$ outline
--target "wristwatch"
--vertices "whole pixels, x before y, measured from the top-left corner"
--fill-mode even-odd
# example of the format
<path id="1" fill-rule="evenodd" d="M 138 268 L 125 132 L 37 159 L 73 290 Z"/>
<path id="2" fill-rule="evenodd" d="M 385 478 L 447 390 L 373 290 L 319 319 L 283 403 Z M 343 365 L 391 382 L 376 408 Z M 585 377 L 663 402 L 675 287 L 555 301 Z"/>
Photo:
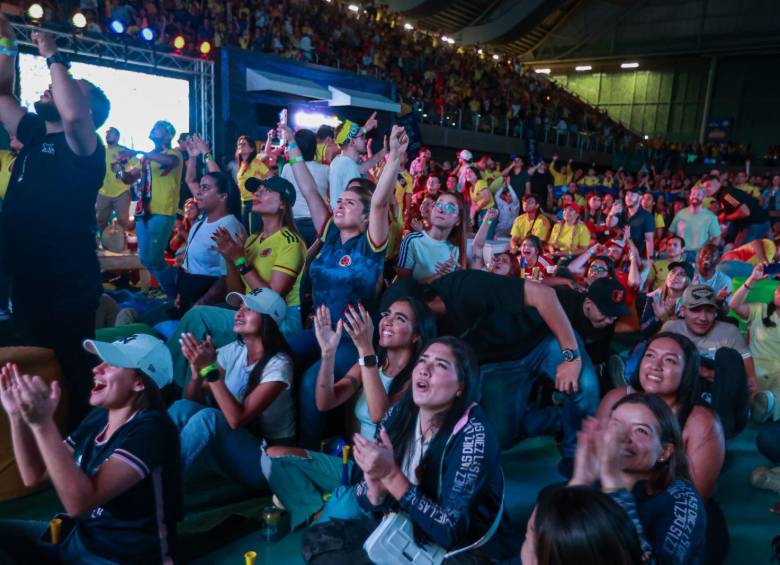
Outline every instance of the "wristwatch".
<path id="1" fill-rule="evenodd" d="M 50 68 L 55 63 L 59 63 L 63 65 L 69 70 L 71 66 L 70 63 L 66 57 L 61 52 L 57 52 L 52 55 L 46 59 L 47 67 Z"/>
<path id="2" fill-rule="evenodd" d="M 568 362 L 572 362 L 579 358 L 581 353 L 576 349 L 562 349 L 561 352 L 563 359 L 563 361 Z"/>
<path id="3" fill-rule="evenodd" d="M 253 265 L 247 262 L 237 267 L 237 269 L 242 276 L 247 274 L 248 273 L 253 269 Z"/>
<path id="4" fill-rule="evenodd" d="M 358 362 L 361 367 L 374 367 L 378 366 L 379 359 L 377 355 L 373 354 L 374 355 L 368 355 L 359 359 Z"/>
<path id="5" fill-rule="evenodd" d="M 211 383 L 217 381 L 220 377 L 220 372 L 219 370 L 215 368 L 210 371 L 203 376 L 202 378 L 206 381 Z"/>

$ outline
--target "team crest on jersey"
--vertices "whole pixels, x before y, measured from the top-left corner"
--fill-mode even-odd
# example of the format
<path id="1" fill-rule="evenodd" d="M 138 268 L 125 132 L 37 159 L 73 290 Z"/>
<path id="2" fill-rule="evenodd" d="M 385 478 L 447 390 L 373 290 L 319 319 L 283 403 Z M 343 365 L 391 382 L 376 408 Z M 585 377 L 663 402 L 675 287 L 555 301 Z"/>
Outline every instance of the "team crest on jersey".
<path id="1" fill-rule="evenodd" d="M 54 155 L 56 154 L 55 150 L 54 145 L 53 143 L 42 143 L 41 152 L 47 154 Z"/>
<path id="2" fill-rule="evenodd" d="M 338 262 L 341 267 L 347 267 L 351 266 L 352 262 L 351 256 L 349 255 L 344 255 Z"/>
<path id="3" fill-rule="evenodd" d="M 272 253 L 272 249 L 271 248 L 267 248 L 263 250 L 261 254 L 262 257 L 266 257 L 270 255 Z"/>

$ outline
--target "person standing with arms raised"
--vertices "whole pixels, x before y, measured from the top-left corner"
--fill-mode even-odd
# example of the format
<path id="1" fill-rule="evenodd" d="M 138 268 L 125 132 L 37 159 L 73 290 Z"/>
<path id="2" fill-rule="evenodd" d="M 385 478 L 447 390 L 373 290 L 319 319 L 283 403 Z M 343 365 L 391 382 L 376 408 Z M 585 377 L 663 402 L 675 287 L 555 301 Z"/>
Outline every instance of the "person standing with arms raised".
<path id="1" fill-rule="evenodd" d="M 100 269 L 96 253 L 95 201 L 105 175 L 105 151 L 95 131 L 108 117 L 110 104 L 102 90 L 87 81 L 73 79 L 68 71 L 70 63 L 58 50 L 53 35 L 43 31 L 32 32 L 32 39 L 50 69 L 52 83 L 35 104 L 36 113 L 27 113 L 13 94 L 17 48 L 13 28 L 4 15 L 0 15 L 0 120 L 10 136 L 15 136 L 24 146 L 14 165 L 0 220 L 0 256 L 4 270 L 11 278 L 15 330 L 24 344 L 52 348 L 61 364 L 68 395 L 68 429 L 72 430 L 87 412 L 92 360 L 80 345 L 84 339 L 94 337 L 96 311 L 101 291 Z"/>

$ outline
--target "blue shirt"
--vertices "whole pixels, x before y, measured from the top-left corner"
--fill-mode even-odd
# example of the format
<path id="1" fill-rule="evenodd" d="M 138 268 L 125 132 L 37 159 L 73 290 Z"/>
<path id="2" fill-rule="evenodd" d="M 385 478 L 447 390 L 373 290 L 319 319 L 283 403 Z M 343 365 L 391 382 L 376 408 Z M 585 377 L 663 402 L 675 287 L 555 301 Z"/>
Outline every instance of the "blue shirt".
<path id="1" fill-rule="evenodd" d="M 328 305 L 332 321 L 340 320 L 349 303 L 356 307 L 361 302 L 368 311 L 375 312 L 377 304 L 377 287 L 383 272 L 387 240 L 378 245 L 373 244 L 367 231 L 342 243 L 339 230 L 330 219 L 326 225 L 320 238 L 324 244 L 308 270 L 311 281 L 313 307 L 317 308 L 323 304 Z"/>

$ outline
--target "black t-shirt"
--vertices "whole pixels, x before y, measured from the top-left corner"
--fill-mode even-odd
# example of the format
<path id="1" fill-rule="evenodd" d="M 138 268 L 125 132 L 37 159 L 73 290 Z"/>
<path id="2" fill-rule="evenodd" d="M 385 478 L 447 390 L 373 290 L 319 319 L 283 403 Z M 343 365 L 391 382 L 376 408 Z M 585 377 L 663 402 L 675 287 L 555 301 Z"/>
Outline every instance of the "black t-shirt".
<path id="1" fill-rule="evenodd" d="M 440 324 L 442 333 L 460 337 L 474 348 L 481 363 L 508 361 L 523 358 L 550 333 L 535 309 L 524 306 L 524 280 L 476 270 L 464 270 L 445 275 L 431 284 L 432 288 L 445 304 L 447 313 Z"/>
<path id="2" fill-rule="evenodd" d="M 95 475 L 102 464 L 111 457 L 118 458 L 143 477 L 140 482 L 103 505 L 75 518 L 76 534 L 91 553 L 123 564 L 162 563 L 169 557 L 175 557 L 176 523 L 181 516 L 182 503 L 179 435 L 175 426 L 166 413 L 154 410 L 138 412 L 101 444 L 97 440 L 107 426 L 108 410 L 99 408 L 92 411 L 66 441 L 74 451 L 74 461 L 89 476 Z"/>
<path id="3" fill-rule="evenodd" d="M 757 224 L 762 224 L 770 221 L 768 213 L 761 205 L 758 200 L 740 189 L 735 188 L 727 193 L 722 193 L 720 197 L 720 202 L 727 214 L 731 214 L 744 204 L 749 208 L 750 213 L 748 217 L 737 221 L 735 224 L 742 226 Z"/>
<path id="4" fill-rule="evenodd" d="M 509 183 L 519 200 L 521 200 L 525 193 L 525 187 L 526 183 L 529 179 L 528 173 L 522 168 L 521 171 L 516 174 L 511 169 L 508 177 Z M 546 196 L 545 201 L 546 203 Z"/>
<path id="5" fill-rule="evenodd" d="M 531 193 L 535 195 L 538 202 L 543 209 L 547 206 L 548 191 L 548 187 L 554 185 L 554 180 L 549 171 L 545 171 L 544 173 L 536 172 L 528 178 L 530 185 Z"/>
<path id="6" fill-rule="evenodd" d="M 25 146 L 15 161 L 0 219 L 0 257 L 7 273 L 14 275 L 50 276 L 53 283 L 57 282 L 56 275 L 71 275 L 90 276 L 98 281 L 99 267 L 96 252 L 96 230 L 95 201 L 105 175 L 105 148 L 99 140 L 95 152 L 89 157 L 78 157 L 69 147 L 64 133 L 47 134 L 44 121 L 35 114 L 29 113 L 22 118 L 17 130 L 17 137 Z"/>
<path id="7" fill-rule="evenodd" d="M 586 350 L 593 364 L 599 364 L 607 361 L 610 354 L 610 342 L 614 333 L 614 324 L 604 328 L 595 328 L 584 313 L 583 304 L 586 298 L 586 293 L 564 287 L 557 287 L 556 291 L 557 297 L 573 328 L 582 339 Z"/>
<path id="8" fill-rule="evenodd" d="M 624 209 L 624 217 L 625 225 L 630 225 L 630 235 L 631 239 L 636 246 L 640 253 L 644 256 L 646 251 L 645 244 L 645 233 L 655 233 L 655 223 L 653 215 L 645 210 L 640 206 L 635 214 L 631 217 L 628 209 Z"/>

